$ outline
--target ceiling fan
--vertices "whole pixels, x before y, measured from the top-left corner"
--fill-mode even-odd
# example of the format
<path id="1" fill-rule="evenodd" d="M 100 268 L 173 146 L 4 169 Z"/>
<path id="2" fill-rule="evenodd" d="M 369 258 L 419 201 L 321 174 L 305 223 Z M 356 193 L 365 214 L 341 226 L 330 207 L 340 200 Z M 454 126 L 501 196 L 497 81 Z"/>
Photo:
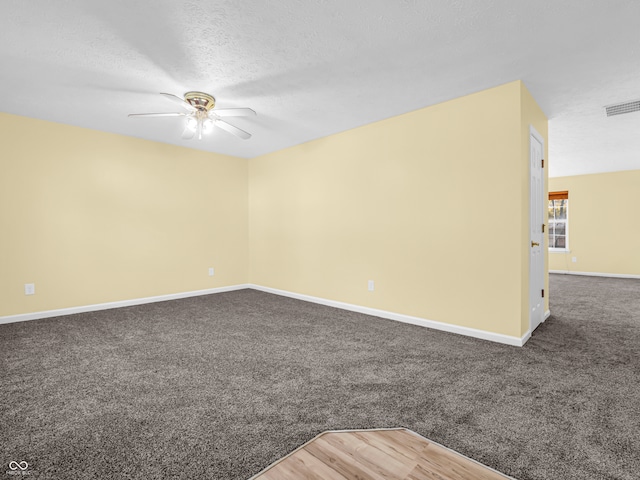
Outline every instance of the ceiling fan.
<path id="1" fill-rule="evenodd" d="M 128 117 L 163 117 L 182 116 L 186 117 L 185 129 L 182 135 L 182 139 L 192 139 L 195 135 L 199 139 L 212 131 L 214 126 L 222 129 L 242 139 L 249 139 L 251 134 L 224 121 L 221 117 L 246 116 L 255 116 L 256 112 L 249 108 L 240 108 L 214 109 L 215 103 L 215 98 L 211 95 L 201 92 L 192 91 L 184 94 L 184 99 L 169 93 L 159 93 L 166 98 L 182 106 L 188 112 L 152 113 L 129 114 Z"/>

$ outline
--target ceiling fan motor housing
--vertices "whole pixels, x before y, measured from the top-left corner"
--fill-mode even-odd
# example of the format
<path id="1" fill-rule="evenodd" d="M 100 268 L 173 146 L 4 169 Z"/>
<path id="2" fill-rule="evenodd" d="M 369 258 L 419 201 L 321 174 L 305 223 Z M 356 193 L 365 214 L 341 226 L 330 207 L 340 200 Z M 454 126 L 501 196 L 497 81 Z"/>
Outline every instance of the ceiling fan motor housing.
<path id="1" fill-rule="evenodd" d="M 192 91 L 184 94 L 185 101 L 200 111 L 204 111 L 207 112 L 214 108 L 215 104 L 215 98 L 211 95 L 201 92 Z"/>

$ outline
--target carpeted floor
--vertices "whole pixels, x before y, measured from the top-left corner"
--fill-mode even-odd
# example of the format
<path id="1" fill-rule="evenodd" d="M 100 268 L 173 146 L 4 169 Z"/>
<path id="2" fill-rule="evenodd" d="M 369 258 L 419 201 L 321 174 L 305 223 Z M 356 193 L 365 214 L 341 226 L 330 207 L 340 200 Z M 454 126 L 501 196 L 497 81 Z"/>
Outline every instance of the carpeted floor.
<path id="1" fill-rule="evenodd" d="M 28 461 L 31 478 L 134 478 L 245 479 L 324 430 L 403 426 L 518 479 L 639 479 L 640 472 L 640 280 L 551 275 L 551 316 L 521 349 L 348 312 L 250 290 L 0 326 L 0 476 L 10 461 Z"/>

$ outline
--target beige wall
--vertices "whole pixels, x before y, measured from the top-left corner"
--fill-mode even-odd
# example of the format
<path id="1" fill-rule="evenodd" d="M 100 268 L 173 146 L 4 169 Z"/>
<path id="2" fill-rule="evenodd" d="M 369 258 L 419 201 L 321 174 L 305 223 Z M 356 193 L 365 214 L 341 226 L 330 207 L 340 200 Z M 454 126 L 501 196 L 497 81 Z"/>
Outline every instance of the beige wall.
<path id="1" fill-rule="evenodd" d="M 249 206 L 250 282 L 265 286 L 521 338 L 528 324 L 528 278 L 528 185 L 529 119 L 546 138 L 546 119 L 519 81 L 287 149 L 249 161 Z M 375 280 L 375 292 L 367 292 L 367 280 Z"/>
<path id="2" fill-rule="evenodd" d="M 549 270 L 576 272 L 633 275 L 640 275 L 640 215 L 637 210 L 640 205 L 640 170 L 577 176 L 550 178 L 550 191 L 569 190 L 569 253 L 550 253 Z M 572 257 L 576 258 L 576 263 L 572 262 Z"/>
<path id="3" fill-rule="evenodd" d="M 247 283 L 247 161 L 143 140 L 0 113 L 1 151 L 0 166 L 0 316 L 93 304 Z M 36 295 L 24 296 L 24 283 L 35 283 Z M 208 277 L 209 266 L 215 267 L 215 277 Z"/>

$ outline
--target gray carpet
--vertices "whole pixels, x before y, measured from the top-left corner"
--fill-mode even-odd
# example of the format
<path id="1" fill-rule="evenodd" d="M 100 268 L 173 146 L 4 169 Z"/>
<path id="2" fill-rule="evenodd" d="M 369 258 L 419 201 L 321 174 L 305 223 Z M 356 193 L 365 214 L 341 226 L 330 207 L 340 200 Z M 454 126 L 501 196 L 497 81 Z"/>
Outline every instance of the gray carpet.
<path id="1" fill-rule="evenodd" d="M 639 479 L 640 465 L 640 280 L 551 276 L 551 316 L 521 349 L 394 322 L 249 290 L 0 326 L 0 475 L 5 475 L 9 461 L 28 461 L 31 478 L 138 478 L 245 479 L 324 430 L 403 426 L 518 479 Z"/>

